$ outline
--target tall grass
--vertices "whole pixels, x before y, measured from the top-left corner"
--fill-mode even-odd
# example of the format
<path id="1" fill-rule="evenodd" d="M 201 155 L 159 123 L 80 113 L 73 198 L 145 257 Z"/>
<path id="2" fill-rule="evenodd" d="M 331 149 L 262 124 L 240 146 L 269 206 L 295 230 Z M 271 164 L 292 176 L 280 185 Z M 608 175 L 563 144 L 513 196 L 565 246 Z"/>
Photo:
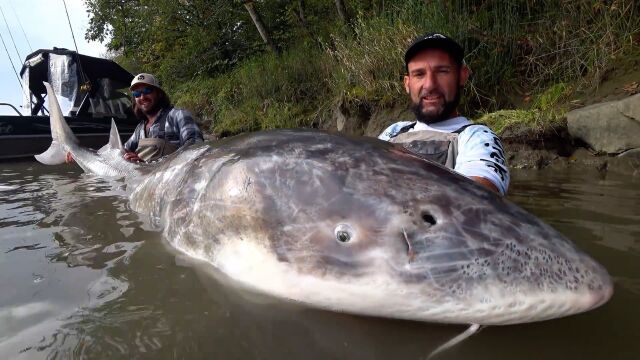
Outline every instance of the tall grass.
<path id="1" fill-rule="evenodd" d="M 634 45 L 632 39 L 640 34 L 639 4 L 632 0 L 619 0 L 611 2 L 591 0 L 559 1 L 555 0 L 471 1 L 460 0 L 443 2 L 407 1 L 391 8 L 379 18 L 360 20 L 355 27 L 355 36 L 337 38 L 334 54 L 340 65 L 341 78 L 350 80 L 334 83 L 338 87 L 345 87 L 347 96 L 352 92 L 374 101 L 387 100 L 385 94 L 403 94 L 396 85 L 403 74 L 402 54 L 412 39 L 423 33 L 433 31 L 443 32 L 457 39 L 466 49 L 466 62 L 472 70 L 472 77 L 467 90 L 467 111 L 477 110 L 488 111 L 507 105 L 510 97 L 504 95 L 506 90 L 520 89 L 524 92 L 539 92 L 556 82 L 576 82 L 578 88 L 596 86 L 616 58 L 628 52 Z"/>
<path id="2" fill-rule="evenodd" d="M 640 33 L 640 5 L 637 1 L 629 0 L 603 1 L 584 0 L 568 1 L 554 1 L 546 0 L 543 7 L 544 11 L 534 18 L 535 22 L 524 24 L 524 30 L 537 31 L 536 36 L 524 36 L 520 52 L 523 59 L 524 70 L 523 78 L 535 84 L 563 81 L 577 82 L 580 88 L 597 86 L 609 68 L 611 63 L 634 47 L 633 38 Z"/>
<path id="3" fill-rule="evenodd" d="M 361 18 L 355 22 L 353 34 L 343 34 L 333 37 L 333 45 L 326 47 L 328 53 L 335 62 L 335 70 L 329 80 L 334 93 L 348 103 L 364 101 L 380 104 L 380 106 L 393 105 L 403 92 L 402 79 L 404 64 L 402 60 L 403 53 L 406 46 L 415 37 L 416 29 L 403 23 L 395 23 L 382 18 L 366 21 Z"/>

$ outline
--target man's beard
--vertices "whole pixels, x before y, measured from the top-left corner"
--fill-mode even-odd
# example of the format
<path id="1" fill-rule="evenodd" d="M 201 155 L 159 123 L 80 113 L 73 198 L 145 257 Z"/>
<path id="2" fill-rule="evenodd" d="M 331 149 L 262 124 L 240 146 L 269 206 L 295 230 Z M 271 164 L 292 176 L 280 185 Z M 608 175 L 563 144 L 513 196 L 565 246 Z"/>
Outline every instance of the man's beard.
<path id="1" fill-rule="evenodd" d="M 144 110 L 139 106 L 138 105 L 134 106 L 134 113 L 138 119 L 146 120 L 151 116 L 155 115 L 156 114 L 160 111 L 162 107 L 160 101 L 155 100 L 151 106 L 148 110 Z"/>
<path id="2" fill-rule="evenodd" d="M 422 99 L 419 99 L 417 103 L 412 101 L 411 107 L 410 107 L 412 111 L 415 115 L 417 120 L 427 124 L 431 124 L 450 119 L 455 112 L 457 107 L 459 104 L 461 96 L 461 88 L 458 88 L 453 99 L 450 101 L 445 101 L 444 105 L 440 111 L 427 113 L 423 111 L 420 103 Z"/>

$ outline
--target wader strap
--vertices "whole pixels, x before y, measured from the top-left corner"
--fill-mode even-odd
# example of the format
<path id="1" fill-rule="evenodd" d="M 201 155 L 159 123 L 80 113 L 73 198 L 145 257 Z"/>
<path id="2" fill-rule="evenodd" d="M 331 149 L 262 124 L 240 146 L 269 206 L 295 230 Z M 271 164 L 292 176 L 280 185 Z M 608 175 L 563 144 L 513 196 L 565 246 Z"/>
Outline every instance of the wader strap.
<path id="1" fill-rule="evenodd" d="M 462 132 L 468 127 L 475 125 L 478 125 L 476 124 L 469 124 L 465 125 L 454 131 L 452 133 L 460 134 Z"/>

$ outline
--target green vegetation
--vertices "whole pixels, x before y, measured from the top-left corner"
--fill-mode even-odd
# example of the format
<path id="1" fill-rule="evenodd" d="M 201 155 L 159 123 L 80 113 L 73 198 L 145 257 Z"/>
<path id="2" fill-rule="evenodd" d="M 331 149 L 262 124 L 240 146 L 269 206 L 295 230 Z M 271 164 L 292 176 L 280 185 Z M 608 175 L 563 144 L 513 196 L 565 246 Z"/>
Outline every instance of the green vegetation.
<path id="1" fill-rule="evenodd" d="M 540 131 L 549 125 L 549 118 L 545 118 L 539 110 L 535 109 L 529 110 L 500 110 L 486 114 L 475 121 L 491 127 L 499 136 L 507 129 L 513 126 L 517 125 L 532 129 L 535 131 Z"/>
<path id="2" fill-rule="evenodd" d="M 544 132 L 545 130 L 561 124 L 563 120 L 567 110 L 565 106 L 566 101 L 572 93 L 572 88 L 564 83 L 559 83 L 551 86 L 536 97 L 529 109 L 503 110 L 483 114 L 476 122 L 484 124 L 490 127 L 499 135 L 509 128 L 515 126 L 525 127 L 536 132 Z"/>
<path id="3" fill-rule="evenodd" d="M 584 0 L 562 1 L 540 0 L 486 1 L 450 0 L 446 1 L 402 0 L 263 0 L 259 1 L 199 0 L 146 0 L 128 1 L 86 0 L 89 7 L 90 25 L 87 38 L 107 41 L 117 60 L 134 71 L 142 70 L 158 74 L 178 105 L 190 108 L 216 133 L 225 135 L 246 131 L 279 127 L 331 127 L 333 108 L 381 110 L 407 105 L 401 82 L 404 74 L 403 52 L 414 37 L 429 31 L 439 31 L 458 39 L 467 51 L 466 61 L 472 70 L 471 82 L 466 88 L 464 111 L 473 117 L 514 106 L 515 98 L 531 97 L 524 109 L 499 112 L 479 120 L 492 125 L 498 132 L 513 122 L 541 129 L 560 120 L 566 110 L 563 106 L 572 93 L 597 86 L 616 63 L 630 54 L 637 54 L 640 41 L 640 7 L 635 0 Z M 261 35 L 257 29 L 258 24 L 266 31 Z M 250 9 L 258 18 L 250 17 Z"/>

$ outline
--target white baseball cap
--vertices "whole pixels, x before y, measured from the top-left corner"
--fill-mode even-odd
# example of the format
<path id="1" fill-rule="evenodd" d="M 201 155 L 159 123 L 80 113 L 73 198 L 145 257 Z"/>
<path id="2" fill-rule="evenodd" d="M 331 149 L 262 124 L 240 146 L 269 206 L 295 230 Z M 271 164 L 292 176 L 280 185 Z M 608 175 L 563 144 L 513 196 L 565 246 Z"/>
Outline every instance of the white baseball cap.
<path id="1" fill-rule="evenodd" d="M 146 73 L 139 73 L 141 74 L 136 75 L 132 81 L 129 89 L 132 90 L 133 87 L 138 84 L 145 84 L 150 85 L 162 90 L 160 83 L 156 77 L 154 75 Z"/>

